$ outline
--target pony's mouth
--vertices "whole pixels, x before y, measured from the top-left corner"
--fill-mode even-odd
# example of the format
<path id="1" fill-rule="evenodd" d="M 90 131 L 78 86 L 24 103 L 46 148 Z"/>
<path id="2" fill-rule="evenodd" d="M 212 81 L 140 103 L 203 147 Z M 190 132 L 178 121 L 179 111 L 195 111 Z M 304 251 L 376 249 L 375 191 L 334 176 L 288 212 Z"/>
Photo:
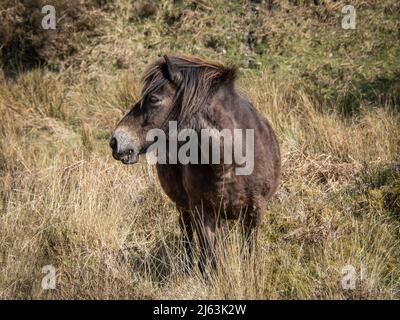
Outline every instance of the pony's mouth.
<path id="1" fill-rule="evenodd" d="M 125 152 L 122 154 L 118 154 L 113 152 L 112 154 L 114 158 L 115 159 L 121 161 L 123 164 L 128 165 L 134 164 L 138 162 L 139 154 L 133 150 L 128 150 L 130 151 Z"/>

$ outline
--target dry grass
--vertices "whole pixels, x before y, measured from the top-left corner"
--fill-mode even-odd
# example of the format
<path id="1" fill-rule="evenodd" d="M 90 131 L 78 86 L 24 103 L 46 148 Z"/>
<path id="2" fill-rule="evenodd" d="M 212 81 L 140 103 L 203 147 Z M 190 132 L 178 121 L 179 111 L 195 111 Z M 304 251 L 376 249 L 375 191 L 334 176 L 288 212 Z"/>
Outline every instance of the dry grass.
<path id="1" fill-rule="evenodd" d="M 116 22 L 97 42 L 74 55 L 68 68 L 53 72 L 42 68 L 21 74 L 14 80 L 0 79 L 0 229 L 0 298 L 70 299 L 75 298 L 109 299 L 120 298 L 214 299 L 218 298 L 249 299 L 363 299 L 400 298 L 399 242 L 400 238 L 400 116 L 392 104 L 362 102 L 356 115 L 345 117 L 309 91 L 309 85 L 300 87 L 296 75 L 279 73 L 272 78 L 269 68 L 243 69 L 240 83 L 260 111 L 269 118 L 280 139 L 283 159 L 282 185 L 266 213 L 260 234 L 260 247 L 256 255 L 246 262 L 239 258 L 240 238 L 234 223 L 224 244 L 218 275 L 208 283 L 203 282 L 197 270 L 188 274 L 180 245 L 176 210 L 160 189 L 154 169 L 145 163 L 127 167 L 114 161 L 108 149 L 108 138 L 114 125 L 138 95 L 140 74 L 146 61 L 155 57 L 158 50 L 174 49 L 156 43 L 157 50 L 143 46 L 158 41 L 161 28 L 156 22 L 164 18 L 176 28 L 170 2 L 161 1 L 154 12 L 141 16 L 133 22 L 127 9 L 141 10 L 139 5 L 132 7 L 128 1 L 120 1 L 106 18 Z M 176 46 L 181 46 L 195 27 L 204 38 L 210 28 L 205 20 L 189 20 L 190 15 L 204 15 L 211 3 L 204 2 L 201 10 L 192 12 L 186 7 L 183 15 L 174 19 L 185 19 L 183 40 L 176 39 Z M 57 290 L 43 290 L 41 268 L 49 263 L 57 269 Z M 357 271 L 356 290 L 342 290 L 342 267 L 352 264 Z M 230 60 L 218 49 L 205 48 L 206 55 Z M 149 41 L 140 31 L 148 29 L 154 34 Z M 181 50 L 190 54 L 198 49 L 189 46 Z"/>

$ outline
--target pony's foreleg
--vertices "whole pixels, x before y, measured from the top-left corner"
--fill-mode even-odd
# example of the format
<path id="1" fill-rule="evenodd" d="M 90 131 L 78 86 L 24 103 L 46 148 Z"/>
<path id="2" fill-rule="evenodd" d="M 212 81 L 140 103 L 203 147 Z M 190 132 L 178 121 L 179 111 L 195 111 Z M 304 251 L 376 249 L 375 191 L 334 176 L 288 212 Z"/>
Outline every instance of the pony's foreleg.
<path id="1" fill-rule="evenodd" d="M 215 219 L 210 215 L 203 215 L 195 222 L 197 236 L 198 236 L 200 247 L 200 253 L 199 268 L 205 280 L 208 280 L 207 267 L 210 267 L 212 271 L 215 271 L 217 267 L 217 261 L 215 251 L 216 234 L 215 236 L 216 224 Z"/>
<path id="2" fill-rule="evenodd" d="M 188 264 L 188 268 L 191 270 L 193 267 L 193 228 L 192 219 L 190 211 L 184 210 L 180 210 L 180 217 L 179 221 L 181 232 L 181 243 L 183 244 L 185 251 L 187 259 Z"/>

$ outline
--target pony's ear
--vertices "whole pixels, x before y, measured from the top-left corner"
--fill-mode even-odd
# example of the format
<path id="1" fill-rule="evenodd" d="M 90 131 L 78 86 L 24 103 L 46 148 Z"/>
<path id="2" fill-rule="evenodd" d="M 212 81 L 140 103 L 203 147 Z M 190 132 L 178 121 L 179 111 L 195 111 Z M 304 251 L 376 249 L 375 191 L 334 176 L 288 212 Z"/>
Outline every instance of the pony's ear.
<path id="1" fill-rule="evenodd" d="M 166 64 L 166 75 L 169 80 L 175 84 L 178 85 L 182 79 L 182 75 L 177 66 L 177 65 L 172 62 L 167 55 L 164 55 L 164 57 Z"/>

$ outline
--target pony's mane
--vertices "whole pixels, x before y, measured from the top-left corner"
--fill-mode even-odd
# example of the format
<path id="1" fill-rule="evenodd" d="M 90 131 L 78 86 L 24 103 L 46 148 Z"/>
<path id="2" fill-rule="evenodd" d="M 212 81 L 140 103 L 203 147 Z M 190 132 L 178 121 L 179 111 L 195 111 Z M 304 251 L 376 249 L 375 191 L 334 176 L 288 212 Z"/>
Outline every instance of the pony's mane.
<path id="1" fill-rule="evenodd" d="M 233 83 L 237 76 L 236 68 L 231 66 L 225 66 L 215 61 L 208 60 L 197 57 L 177 56 L 168 56 L 169 60 L 177 67 L 181 74 L 181 79 L 174 102 L 173 114 L 170 115 L 168 120 L 176 120 L 180 123 L 187 122 L 197 112 L 201 109 L 215 90 L 223 83 Z M 164 58 L 159 58 L 146 69 L 142 79 L 143 83 L 142 98 L 148 94 L 160 88 L 168 82 L 166 74 L 167 65 Z"/>

